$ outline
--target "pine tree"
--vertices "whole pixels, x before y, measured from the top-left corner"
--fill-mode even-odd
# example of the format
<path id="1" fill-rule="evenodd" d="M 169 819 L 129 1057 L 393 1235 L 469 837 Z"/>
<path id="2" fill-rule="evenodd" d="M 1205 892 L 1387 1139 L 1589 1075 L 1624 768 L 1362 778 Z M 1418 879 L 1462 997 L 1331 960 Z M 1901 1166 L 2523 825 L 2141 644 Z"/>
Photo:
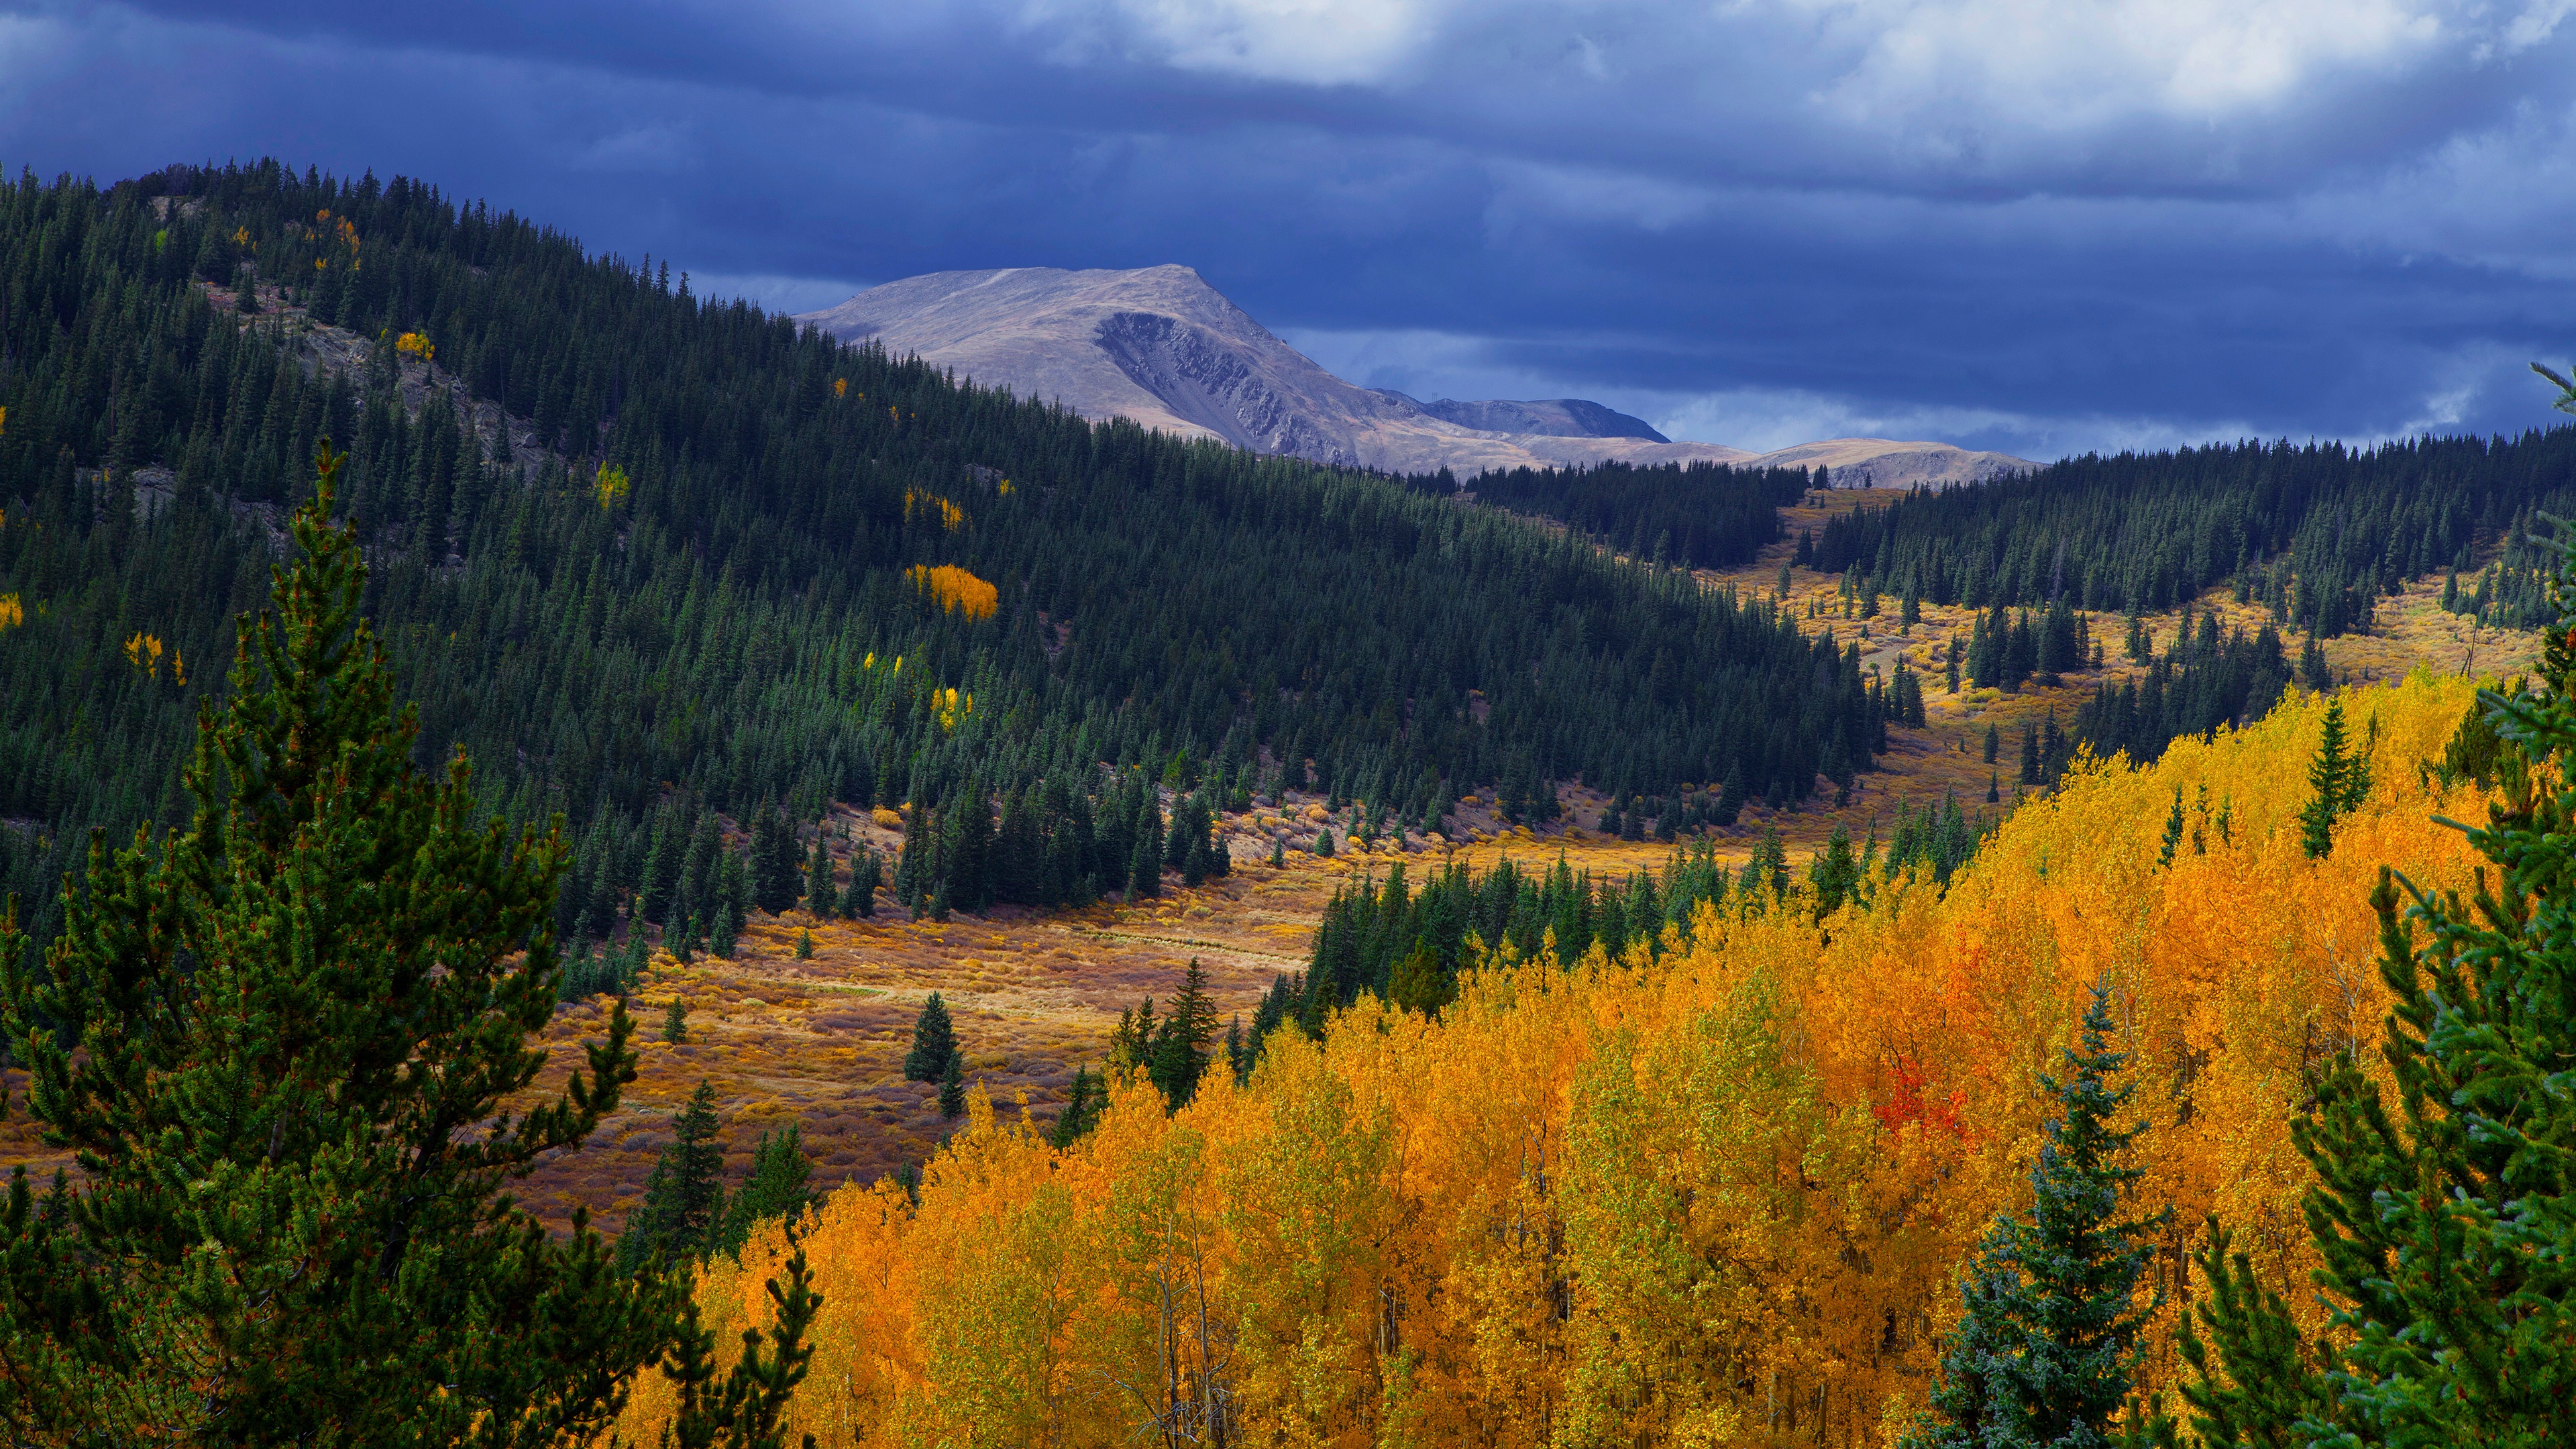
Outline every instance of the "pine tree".
<path id="1" fill-rule="evenodd" d="M 2182 789 L 2178 784 L 2174 791 L 2173 803 L 2164 829 L 2159 856 L 2159 866 L 2170 866 L 2178 845 L 2182 838 L 2185 824 L 2182 800 Z"/>
<path id="2" fill-rule="evenodd" d="M 1206 993 L 1206 976 L 1199 959 L 1192 957 L 1186 970 L 1183 985 L 1151 1042 L 1146 1061 L 1148 1077 L 1161 1090 L 1170 1109 L 1177 1110 L 1191 1100 L 1210 1060 L 1210 1049 L 1216 1038 L 1215 1010 Z"/>
<path id="3" fill-rule="evenodd" d="M 875 893 L 883 882 L 883 860 L 870 848 L 862 847 L 853 861 L 850 882 L 841 904 L 840 914 L 847 919 L 873 919 Z"/>
<path id="4" fill-rule="evenodd" d="M 962 1071 L 962 1060 L 957 1054 L 950 1054 L 940 1080 L 937 1101 L 943 1118 L 952 1120 L 964 1112 L 966 1105 L 966 1094 Z"/>
<path id="5" fill-rule="evenodd" d="M 1983 762 L 1993 766 L 1999 761 L 2000 737 L 1997 724 L 1990 722 L 1983 741 Z"/>
<path id="6" fill-rule="evenodd" d="M 782 1128 L 762 1134 L 754 1151 L 751 1169 L 743 1185 L 728 1196 L 721 1226 L 710 1246 L 737 1255 L 755 1228 L 767 1221 L 783 1218 L 793 1224 L 818 1198 L 810 1189 L 811 1164 L 802 1149 L 800 1125 L 791 1118 Z"/>
<path id="7" fill-rule="evenodd" d="M 1946 1346 L 1930 1410 L 1904 1442 L 1908 1449 L 2002 1449 L 2002 1445 L 2108 1449 L 2129 1396 L 2143 1329 L 2162 1305 L 2160 1291 L 2141 1304 L 2140 1291 L 2165 1215 L 2119 1220 L 2122 1197 L 2144 1170 L 2118 1164 L 2145 1127 L 2112 1125 L 2135 1088 L 2109 1085 L 2127 1059 L 2108 1045 L 2112 1027 L 2107 990 L 2097 986 L 2081 1025 L 2080 1046 L 2065 1052 L 2071 1076 L 2041 1082 L 2058 1104 L 2030 1177 L 2034 1198 L 2027 1215 L 2001 1214 L 1988 1231 L 1964 1294 L 1967 1311 Z"/>
<path id="8" fill-rule="evenodd" d="M 805 885 L 805 905 L 816 920 L 829 920 L 834 916 L 837 900 L 833 864 L 826 845 L 823 830 L 818 826 L 811 851 L 806 862 Z"/>
<path id="9" fill-rule="evenodd" d="M 2341 698 L 2329 702 L 2320 744 L 2310 768 L 2311 801 L 2300 811 L 2303 848 L 2311 858 L 2325 858 L 2332 849 L 2332 828 L 2335 821 L 2359 806 L 2368 794 L 2370 783 L 2366 757 L 2347 750 L 2345 722 Z"/>
<path id="10" fill-rule="evenodd" d="M 1128 887 L 1131 900 L 1158 897 L 1163 863 L 1163 841 L 1160 814 L 1149 793 L 1139 817 L 1134 852 L 1129 864 Z"/>
<path id="11" fill-rule="evenodd" d="M 912 1044 L 904 1062 L 905 1079 L 911 1081 L 939 1081 L 958 1053 L 951 1018 L 940 993 L 933 990 L 918 1017 L 914 1028 Z"/>
<path id="12" fill-rule="evenodd" d="M 500 1192 L 506 1180 L 586 1137 L 635 1075 L 623 1011 L 558 1098 L 506 1115 L 499 1106 L 538 1078 L 548 1058 L 526 1044 L 553 1016 L 558 978 L 551 917 L 565 849 L 560 835 L 484 825 L 462 754 L 439 776 L 413 767 L 416 713 L 394 707 L 394 675 L 358 609 L 366 577 L 354 528 L 329 523 L 340 456 L 322 448 L 315 498 L 291 519 L 301 558 L 275 572 L 271 612 L 244 621 L 227 700 L 199 705 L 196 747 L 180 774 L 197 807 L 186 828 L 122 851 L 93 836 L 83 889 L 65 891 L 66 928 L 37 974 L 9 910 L 0 910 L 0 1024 L 48 1141 L 83 1154 L 83 1179 L 40 1211 L 22 1169 L 11 1181 L 0 1267 L 0 1367 L 19 1394 L 6 1411 L 48 1442 L 226 1441 L 458 1444 L 497 1412 L 588 1430 L 611 1412 L 629 1375 L 663 1351 L 677 1306 L 670 1287 L 617 1278 L 583 1211 L 559 1240 Z"/>
<path id="13" fill-rule="evenodd" d="M 811 960 L 814 953 L 814 941 L 809 929 L 800 929 L 794 949 L 795 958 L 799 960 Z"/>
<path id="14" fill-rule="evenodd" d="M 686 1298 L 665 1371 L 676 1387 L 673 1416 L 663 1442 L 688 1449 L 786 1449 L 779 1422 L 809 1370 L 814 1348 L 803 1340 L 825 1302 L 813 1289 L 807 1256 L 800 1245 L 785 1266 L 786 1287 L 773 1278 L 764 1285 L 773 1310 L 768 1352 L 764 1353 L 759 1329 L 745 1329 L 742 1350 L 721 1385 L 717 1384 L 714 1334 L 701 1328 L 695 1298 Z M 813 1435 L 802 1439 L 803 1449 L 816 1449 Z"/>
<path id="15" fill-rule="evenodd" d="M 723 1147 L 715 1138 L 720 1128 L 711 1084 L 703 1080 L 673 1119 L 674 1141 L 660 1153 L 646 1183 L 644 1198 L 619 1239 L 618 1256 L 621 1267 L 631 1272 L 658 1258 L 675 1263 L 701 1256 L 716 1245 L 714 1239 L 724 1214 Z"/>
<path id="16" fill-rule="evenodd" d="M 1068 1090 L 1067 1101 L 1047 1135 L 1048 1142 L 1059 1149 L 1068 1148 L 1095 1127 L 1106 1104 L 1106 1087 L 1101 1077 L 1085 1068 L 1078 1068 L 1076 1076 Z"/>
<path id="17" fill-rule="evenodd" d="M 1433 1017 L 1456 996 L 1455 980 L 1441 966 L 1437 955 L 1428 941 L 1419 941 L 1394 969 L 1389 982 L 1389 1000 L 1397 1006 Z M 1240 1057 L 1242 1050 L 1238 1045 L 1236 1055 Z M 1238 1077 L 1244 1074 L 1238 1065 Z"/>
<path id="18" fill-rule="evenodd" d="M 2468 839 L 2501 879 L 2465 902 L 2456 892 L 2429 898 L 2384 866 L 2371 902 L 2381 921 L 2382 977 L 2395 999 L 2381 1048 L 2399 1107 L 2346 1051 L 2322 1075 L 2315 1112 L 2293 1124 L 2294 1143 L 2319 1176 L 2304 1205 L 2330 1313 L 2326 1339 L 2307 1342 L 2278 1299 L 2240 1293 L 2206 1317 L 2224 1374 L 2213 1375 L 2185 1340 L 2201 1379 L 2184 1394 L 2203 1420 L 2242 1426 L 2242 1443 L 2551 1446 L 2576 1443 L 2576 1215 L 2567 1146 L 2576 1140 L 2576 1100 L 2564 1087 L 2576 1042 L 2576 923 L 2567 915 L 2576 797 L 2541 784 L 2541 768 L 2576 753 L 2576 630 L 2576 538 L 2568 539 L 2551 592 L 2563 626 L 2546 632 L 2542 691 L 2479 694 L 2504 751 L 2499 763 L 2506 795 Z"/>
<path id="19" fill-rule="evenodd" d="M 750 866 L 750 885 L 753 902 L 774 917 L 794 907 L 801 893 L 801 854 L 797 848 L 794 829 L 773 803 L 765 802 L 755 811 Z"/>

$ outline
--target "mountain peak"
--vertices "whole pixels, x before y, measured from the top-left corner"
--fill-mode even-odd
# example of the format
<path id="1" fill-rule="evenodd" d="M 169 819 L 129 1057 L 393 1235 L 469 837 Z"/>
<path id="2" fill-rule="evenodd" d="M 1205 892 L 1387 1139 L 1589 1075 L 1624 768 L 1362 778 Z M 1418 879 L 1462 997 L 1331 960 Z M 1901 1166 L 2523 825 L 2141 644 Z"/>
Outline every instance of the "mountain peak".
<path id="1" fill-rule="evenodd" d="M 1331 374 L 1275 336 L 1187 265 L 1170 263 L 1138 269 L 1011 268 L 932 273 L 891 282 L 799 318 L 850 342 L 875 339 L 894 355 L 910 354 L 1019 395 L 1061 403 L 1090 418 L 1124 417 L 1148 427 L 1261 452 L 1400 473 L 1566 466 L 1607 461 L 1752 463 L 1758 455 L 1714 443 L 1673 442 L 1643 420 L 1583 399 L 1420 402 L 1400 392 L 1359 387 Z M 1836 440 L 1802 447 L 1827 450 L 1838 472 L 1872 458 L 1901 453 L 1869 473 L 1881 486 L 1962 481 L 2028 466 L 2022 460 L 1934 445 Z"/>

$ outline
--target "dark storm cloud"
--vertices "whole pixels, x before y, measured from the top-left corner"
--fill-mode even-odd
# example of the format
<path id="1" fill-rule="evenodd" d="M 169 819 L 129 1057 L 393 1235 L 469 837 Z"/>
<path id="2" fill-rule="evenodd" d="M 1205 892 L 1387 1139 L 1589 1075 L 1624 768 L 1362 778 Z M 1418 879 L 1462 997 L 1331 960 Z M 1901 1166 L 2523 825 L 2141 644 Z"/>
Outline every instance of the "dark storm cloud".
<path id="1" fill-rule="evenodd" d="M 1428 392 L 1596 395 L 1691 435 L 1764 446 L 1835 431 L 1934 436 L 2034 453 L 2241 433 L 2374 437 L 2427 427 L 2519 427 L 2539 418 L 2520 363 L 2576 347 L 2561 238 L 2576 230 L 2576 31 L 2563 0 L 2514 7 L 2288 0 L 2228 6 L 1788 0 L 1737 4 L 1450 5 L 1436 0 L 1068 0 L 880 6 L 570 2 L 539 6 L 162 3 L 0 11 L 0 161 L 115 178 L 179 159 L 278 157 L 341 171 L 407 172 L 790 306 L 917 271 L 1007 265 L 1194 265 L 1250 311 L 1356 379 Z"/>

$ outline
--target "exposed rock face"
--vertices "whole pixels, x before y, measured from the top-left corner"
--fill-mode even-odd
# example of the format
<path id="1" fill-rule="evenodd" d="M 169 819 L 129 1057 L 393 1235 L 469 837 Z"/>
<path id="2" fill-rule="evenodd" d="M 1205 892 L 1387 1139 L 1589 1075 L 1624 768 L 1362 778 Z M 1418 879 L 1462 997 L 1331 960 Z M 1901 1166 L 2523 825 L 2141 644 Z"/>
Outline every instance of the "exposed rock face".
<path id="1" fill-rule="evenodd" d="M 1587 400 L 1565 399 L 1530 401 L 1458 401 L 1445 399 L 1413 405 L 1431 416 L 1470 429 L 1497 433 L 1592 438 L 1636 438 L 1659 444 L 1672 441 L 1643 420 Z"/>
<path id="2" fill-rule="evenodd" d="M 1091 418 L 1125 417 L 1145 426 L 1262 452 L 1402 473 L 1577 464 L 1619 459 L 1640 463 L 1755 461 L 1756 455 L 1723 445 L 1671 441 L 1641 420 L 1582 399 L 1422 403 L 1399 392 L 1356 387 L 1329 373 L 1277 338 L 1187 267 L 1168 265 L 1131 271 L 1028 268 L 928 274 L 873 288 L 829 309 L 799 316 L 849 342 L 875 338 L 893 355 L 914 354 L 986 385 L 1061 403 Z M 1941 444 L 1838 440 L 1805 446 L 1837 471 L 1866 466 L 1877 485 L 1946 484 L 2029 465 L 1997 454 L 1972 454 Z"/>

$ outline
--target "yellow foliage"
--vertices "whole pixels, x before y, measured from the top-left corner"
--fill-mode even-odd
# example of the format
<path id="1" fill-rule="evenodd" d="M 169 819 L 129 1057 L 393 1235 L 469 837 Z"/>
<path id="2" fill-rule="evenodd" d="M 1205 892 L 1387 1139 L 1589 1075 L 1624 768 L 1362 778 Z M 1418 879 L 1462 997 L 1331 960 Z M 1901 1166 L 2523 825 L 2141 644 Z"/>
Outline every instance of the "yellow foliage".
<path id="1" fill-rule="evenodd" d="M 877 827 L 893 830 L 902 829 L 903 820 L 899 812 L 890 808 L 880 806 L 873 809 L 870 818 Z"/>
<path id="2" fill-rule="evenodd" d="M 960 507 L 946 498 L 917 490 L 907 490 L 905 497 L 905 516 L 908 522 L 917 510 L 927 512 L 938 519 L 943 531 L 954 532 L 966 523 L 966 515 Z"/>
<path id="3" fill-rule="evenodd" d="M 631 482 L 626 470 L 603 460 L 598 467 L 594 482 L 594 495 L 603 509 L 613 509 L 626 498 L 630 490 Z"/>
<path id="4" fill-rule="evenodd" d="M 164 642 L 151 634 L 139 632 L 124 643 L 123 650 L 130 663 L 148 677 L 156 677 L 160 659 L 165 649 Z"/>
<path id="5" fill-rule="evenodd" d="M 934 566 L 915 566 L 907 571 L 915 586 L 932 594 L 944 608 L 962 611 L 971 619 L 990 618 L 998 609 L 998 588 L 963 569 L 950 565 Z"/>
<path id="6" fill-rule="evenodd" d="M 19 594 L 13 592 L 0 595 L 0 630 L 24 624 L 24 611 Z"/>
<path id="7" fill-rule="evenodd" d="M 434 343 L 423 333 L 406 331 L 396 339 L 395 346 L 398 353 L 415 357 L 425 363 L 430 362 L 434 356 Z"/>
<path id="8" fill-rule="evenodd" d="M 848 390 L 848 380 L 844 378 L 835 378 L 833 388 L 836 398 L 846 397 Z"/>
<path id="9" fill-rule="evenodd" d="M 2091 985 L 2108 982 L 2147 1118 L 2140 1205 L 2176 1210 L 2155 1271 L 2169 1289 L 2208 1212 L 2229 1221 L 2268 1284 L 2312 1312 L 2291 1127 L 2327 1054 L 2373 1042 L 2386 1009 L 2367 894 L 2382 861 L 2431 890 L 2468 882 L 2472 856 L 2435 813 L 2473 819 L 2480 800 L 2422 776 L 2471 702 L 2470 682 L 2421 676 L 2343 696 L 2375 782 L 2323 861 L 2304 855 L 2298 822 L 2324 701 L 2300 694 L 2249 729 L 2176 745 L 2150 768 L 2093 760 L 2009 818 L 1944 893 L 1920 873 L 1885 882 L 1819 924 L 1807 902 L 1751 914 L 1702 905 L 1691 944 L 1661 958 L 1490 960 L 1435 1021 L 1363 1000 L 1314 1043 L 1284 1031 L 1246 1087 L 1218 1069 L 1176 1115 L 1146 1085 L 1117 1083 L 1099 1129 L 1060 1152 L 974 1094 L 967 1126 L 927 1164 L 916 1210 L 895 1186 L 843 1187 L 802 1234 L 828 1302 L 790 1431 L 842 1443 L 1106 1446 L 1160 1440 L 1210 1401 L 1231 1403 L 1238 1441 L 1338 1445 L 1887 1444 L 1908 1422 L 1958 1301 L 1956 1276 L 1995 1211 L 2019 1204 L 2048 1105 L 2035 1079 L 2058 1064 Z M 721 1343 L 768 1321 L 760 1286 L 786 1249 L 775 1229 L 699 1279 L 699 1304 Z M 670 1412 L 660 1387 L 640 1391 L 620 1432 L 648 1441 Z M 2169 866 L 2158 855 L 2177 788 L 2187 823 Z M 2156 1332 L 2145 1377 L 2171 1381 L 2170 1335 Z"/>

